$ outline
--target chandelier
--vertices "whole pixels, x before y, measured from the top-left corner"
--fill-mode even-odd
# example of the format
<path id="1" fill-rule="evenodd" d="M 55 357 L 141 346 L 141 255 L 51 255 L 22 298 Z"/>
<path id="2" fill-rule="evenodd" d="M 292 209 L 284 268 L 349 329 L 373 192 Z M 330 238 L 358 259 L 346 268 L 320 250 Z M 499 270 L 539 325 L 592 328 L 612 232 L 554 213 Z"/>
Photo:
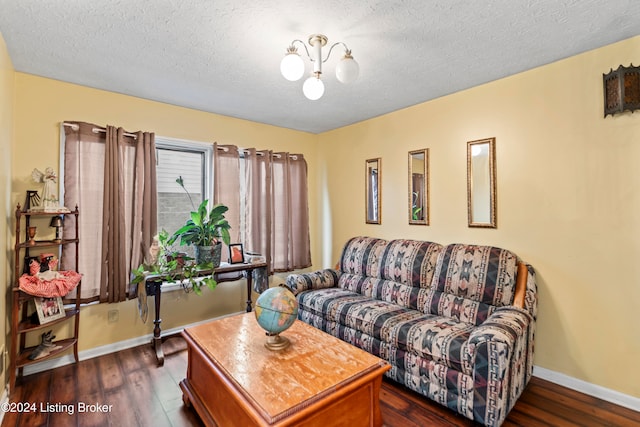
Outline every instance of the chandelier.
<path id="1" fill-rule="evenodd" d="M 357 62 L 353 58 L 350 50 L 344 43 L 340 42 L 334 43 L 330 48 L 326 58 L 322 59 L 322 48 L 326 45 L 328 40 L 326 36 L 319 34 L 314 34 L 309 36 L 308 43 L 312 49 L 311 53 L 304 42 L 297 39 L 292 41 L 287 50 L 285 57 L 282 59 L 280 67 L 282 75 L 289 81 L 297 81 L 302 77 L 305 71 L 305 64 L 296 47 L 296 43 L 301 44 L 304 48 L 309 59 L 313 64 L 313 71 L 310 77 L 303 83 L 303 92 L 306 97 L 311 100 L 317 100 L 323 96 L 325 88 L 321 79 L 322 69 L 322 64 L 328 60 L 334 47 L 341 44 L 345 49 L 343 58 L 339 62 L 336 67 L 336 77 L 341 83 L 348 84 L 356 80 L 359 73 L 359 67 Z"/>

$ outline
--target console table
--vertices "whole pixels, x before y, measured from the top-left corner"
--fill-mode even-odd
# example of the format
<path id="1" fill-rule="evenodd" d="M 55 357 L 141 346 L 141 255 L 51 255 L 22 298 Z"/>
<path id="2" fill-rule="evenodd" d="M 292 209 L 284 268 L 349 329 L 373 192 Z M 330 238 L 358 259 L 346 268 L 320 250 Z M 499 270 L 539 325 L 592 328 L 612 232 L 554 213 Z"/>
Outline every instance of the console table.
<path id="1" fill-rule="evenodd" d="M 252 274 L 254 270 L 267 267 L 264 261 L 259 263 L 224 264 L 212 271 L 203 271 L 202 274 L 204 276 L 213 274 L 214 279 L 219 283 L 239 280 L 246 277 L 247 300 L 246 303 L 246 312 L 252 312 Z M 158 365 L 161 366 L 164 364 L 164 354 L 162 350 L 162 342 L 167 339 L 180 336 L 178 333 L 162 336 L 161 331 L 161 320 L 160 316 L 161 302 L 161 288 L 164 281 L 164 276 L 160 275 L 148 275 L 145 281 L 145 289 L 148 296 L 153 296 L 155 310 L 154 327 L 152 345 L 155 351 Z"/>

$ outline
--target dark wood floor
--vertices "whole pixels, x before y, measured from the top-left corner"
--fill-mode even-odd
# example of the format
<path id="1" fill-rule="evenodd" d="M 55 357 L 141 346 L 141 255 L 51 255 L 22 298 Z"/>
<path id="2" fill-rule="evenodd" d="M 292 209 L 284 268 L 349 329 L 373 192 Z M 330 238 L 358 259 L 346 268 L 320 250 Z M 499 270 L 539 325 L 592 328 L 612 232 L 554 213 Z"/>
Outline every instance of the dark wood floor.
<path id="1" fill-rule="evenodd" d="M 5 413 L 2 427 L 76 426 L 80 427 L 103 426 L 154 426 L 203 426 L 196 414 L 190 409 L 184 407 L 179 383 L 185 376 L 187 361 L 184 341 L 179 338 L 164 342 L 168 354 L 164 367 L 156 367 L 154 354 L 149 346 L 141 346 L 25 377 L 19 381 L 9 402 L 36 403 L 38 411 L 34 413 Z M 640 413 L 605 402 L 534 377 L 503 425 L 505 426 L 640 426 Z M 474 423 L 392 382 L 384 380 L 380 397 L 384 422 L 386 427 L 470 426 Z M 107 405 L 107 412 L 91 412 L 77 413 L 77 403 Z M 46 406 L 49 401 L 49 412 L 40 412 L 40 404 Z M 75 410 L 73 415 L 63 411 L 72 404 Z"/>

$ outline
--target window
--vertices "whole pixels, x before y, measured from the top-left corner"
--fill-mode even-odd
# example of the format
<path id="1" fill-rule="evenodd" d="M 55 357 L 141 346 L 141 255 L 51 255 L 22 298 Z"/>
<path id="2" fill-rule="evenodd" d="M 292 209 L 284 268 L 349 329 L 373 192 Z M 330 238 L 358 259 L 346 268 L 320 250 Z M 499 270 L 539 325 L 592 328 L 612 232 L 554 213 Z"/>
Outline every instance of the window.
<path id="1" fill-rule="evenodd" d="M 271 271 L 289 271 L 310 266 L 306 163 L 301 154 L 275 153 L 269 150 L 241 149 L 232 145 L 221 145 L 156 137 L 156 163 L 158 214 L 158 231 L 165 230 L 171 234 L 183 226 L 191 211 L 195 210 L 203 199 L 209 199 L 211 204 L 221 202 L 229 207 L 226 217 L 231 226 L 231 243 L 243 243 L 245 249 L 262 254 L 267 260 Z M 179 250 L 193 256 L 193 247 L 181 246 Z M 188 194 L 175 180 L 181 177 Z M 228 260 L 225 254 L 223 261 Z"/>
<path id="2" fill-rule="evenodd" d="M 70 207 L 79 205 L 83 213 L 78 225 L 82 240 L 78 266 L 88 284 L 82 288 L 82 301 L 122 302 L 136 290 L 130 286 L 130 272 L 143 262 L 156 232 L 163 229 L 172 234 L 182 226 L 189 215 L 203 200 L 221 201 L 230 208 L 226 216 L 232 228 L 231 243 L 244 243 L 244 248 L 261 253 L 266 258 L 270 271 L 289 271 L 310 266 L 306 162 L 301 154 L 275 153 L 269 150 L 258 151 L 254 148 L 239 150 L 235 145 L 221 145 L 157 137 L 153 133 L 140 131 L 133 133 L 111 126 L 102 127 L 85 122 L 64 122 L 61 137 L 61 169 L 64 182 L 64 204 Z M 75 252 L 63 249 L 61 265 L 76 256 Z M 65 233 L 71 235 L 73 226 L 65 226 Z M 175 181 L 180 177 L 185 189 Z"/>
<path id="3" fill-rule="evenodd" d="M 156 169 L 158 202 L 158 231 L 165 229 L 170 234 L 183 226 L 191 211 L 196 210 L 200 203 L 206 198 L 211 198 L 212 184 L 211 161 L 213 148 L 210 144 L 156 137 Z M 183 247 L 179 249 L 188 253 L 193 257 L 192 248 Z M 181 176 L 185 190 L 175 181 Z"/>

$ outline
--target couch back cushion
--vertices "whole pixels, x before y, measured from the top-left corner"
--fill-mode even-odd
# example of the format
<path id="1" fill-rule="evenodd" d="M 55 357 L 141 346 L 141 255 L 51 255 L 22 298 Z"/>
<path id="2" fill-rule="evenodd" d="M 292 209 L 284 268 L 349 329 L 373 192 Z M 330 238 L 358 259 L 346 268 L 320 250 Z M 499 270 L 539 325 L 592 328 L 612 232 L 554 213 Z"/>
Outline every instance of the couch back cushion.
<path id="1" fill-rule="evenodd" d="M 340 260 L 340 268 L 341 273 L 352 274 L 357 276 L 379 278 L 380 263 L 383 252 L 388 242 L 386 240 L 369 237 L 354 237 L 345 244 Z"/>
<path id="2" fill-rule="evenodd" d="M 364 237 L 358 237 L 350 240 L 345 246 L 341 259 L 341 274 L 339 282 L 340 287 L 377 299 L 389 302 L 413 309 L 424 306 L 433 277 L 439 252 L 443 249 L 441 245 L 431 242 L 412 240 L 397 240 L 387 241 L 379 239 Z"/>
<path id="3" fill-rule="evenodd" d="M 409 286 L 426 288 L 430 287 L 437 262 L 438 256 L 444 246 L 437 243 L 413 240 L 393 240 L 389 242 L 384 251 L 380 265 L 380 276 L 382 279 L 396 282 Z"/>
<path id="4" fill-rule="evenodd" d="M 495 247 L 459 244 L 452 244 L 445 247 L 439 256 L 430 291 L 426 303 L 421 309 L 427 313 L 451 317 L 463 322 L 479 325 L 498 307 L 512 304 L 515 292 L 518 259 L 515 254 L 507 250 Z"/>

